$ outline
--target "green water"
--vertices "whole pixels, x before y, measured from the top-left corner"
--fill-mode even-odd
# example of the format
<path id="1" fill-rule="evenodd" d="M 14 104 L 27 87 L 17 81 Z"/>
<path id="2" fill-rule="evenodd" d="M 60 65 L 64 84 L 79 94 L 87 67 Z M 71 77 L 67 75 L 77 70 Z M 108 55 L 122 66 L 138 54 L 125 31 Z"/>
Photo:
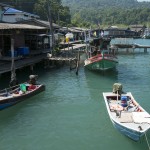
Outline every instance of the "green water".
<path id="1" fill-rule="evenodd" d="M 80 67 L 78 76 L 76 76 L 75 71 L 70 71 L 68 66 L 58 69 L 40 69 L 36 68 L 35 71 L 39 76 L 39 81 L 46 85 L 46 91 L 14 106 L 0 112 L 0 150 L 105 150 L 148 150 L 148 146 L 144 137 L 138 142 L 133 141 L 123 135 L 114 128 L 108 116 L 102 94 L 102 92 L 112 91 L 112 85 L 116 82 L 122 82 L 124 91 L 131 91 L 133 95 L 144 108 L 150 113 L 150 54 L 137 53 L 133 55 L 118 55 L 119 63 L 116 70 L 102 74 L 103 73 L 94 73 L 84 69 L 83 64 Z M 22 71 L 18 73 L 19 79 L 27 78 L 31 71 L 27 70 L 25 75 Z M 1 76 L 1 85 L 4 86 L 8 79 L 6 76 Z M 150 143 L 150 131 L 146 134 Z"/>

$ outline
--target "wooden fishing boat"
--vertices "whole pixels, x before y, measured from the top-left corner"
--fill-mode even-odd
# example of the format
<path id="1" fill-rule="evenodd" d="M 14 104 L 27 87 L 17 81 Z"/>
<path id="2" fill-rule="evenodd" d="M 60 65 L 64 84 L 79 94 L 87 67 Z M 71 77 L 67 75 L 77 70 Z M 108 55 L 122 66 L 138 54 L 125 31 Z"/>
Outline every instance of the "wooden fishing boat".
<path id="1" fill-rule="evenodd" d="M 11 39 L 11 54 L 12 58 L 11 71 L 11 75 L 10 88 L 6 88 L 6 89 L 0 91 L 0 110 L 4 109 L 15 104 L 24 100 L 26 100 L 25 99 L 38 94 L 39 93 L 45 90 L 45 85 L 41 84 L 38 84 L 37 81 L 38 76 L 36 75 L 30 75 L 29 78 L 29 82 L 20 84 L 19 85 L 16 76 L 15 70 L 14 53 L 14 39 Z"/>
<path id="2" fill-rule="evenodd" d="M 110 54 L 96 54 L 98 55 L 89 58 L 84 61 L 85 64 L 84 67 L 90 70 L 94 70 L 97 71 L 95 70 L 99 71 L 97 70 L 103 71 L 112 69 L 116 67 L 116 65 L 118 62 L 116 57 Z"/>
<path id="3" fill-rule="evenodd" d="M 119 88 L 123 85 L 116 83 L 113 86 L 113 92 L 104 92 L 103 95 L 108 113 L 111 120 L 115 128 L 119 130 L 119 131 L 133 140 L 136 141 L 140 140 L 140 138 L 144 135 L 146 135 L 146 133 L 150 128 L 150 114 L 139 105 L 141 104 L 137 103 L 137 102 L 132 95 L 131 92 L 124 93 L 120 92 L 122 88 Z"/>
<path id="4" fill-rule="evenodd" d="M 37 84 L 33 85 L 28 83 L 22 83 L 24 84 L 20 84 L 16 86 L 10 88 L 6 88 L 6 89 L 0 91 L 0 110 L 4 109 L 15 104 L 17 104 L 17 103 L 22 101 L 25 100 L 25 99 L 38 94 L 39 93 L 45 90 L 45 85 L 41 84 Z"/>

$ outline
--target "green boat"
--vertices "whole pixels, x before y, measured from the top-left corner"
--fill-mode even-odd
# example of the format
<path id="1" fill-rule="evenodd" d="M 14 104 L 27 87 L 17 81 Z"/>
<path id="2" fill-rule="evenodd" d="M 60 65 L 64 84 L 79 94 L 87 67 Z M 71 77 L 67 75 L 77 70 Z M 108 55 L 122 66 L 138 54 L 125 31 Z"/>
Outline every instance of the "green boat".
<path id="1" fill-rule="evenodd" d="M 84 67 L 90 70 L 101 71 L 109 70 L 115 68 L 117 63 L 118 63 L 117 58 L 115 56 L 108 54 L 96 54 L 98 55 L 89 58 L 84 61 L 85 64 Z"/>

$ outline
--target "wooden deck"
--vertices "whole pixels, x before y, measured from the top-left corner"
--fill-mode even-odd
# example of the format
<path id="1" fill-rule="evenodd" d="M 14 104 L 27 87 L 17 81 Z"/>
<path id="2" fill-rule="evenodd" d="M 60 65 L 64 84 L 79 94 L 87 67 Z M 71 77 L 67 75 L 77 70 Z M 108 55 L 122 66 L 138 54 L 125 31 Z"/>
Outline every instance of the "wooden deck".
<path id="1" fill-rule="evenodd" d="M 33 56 L 22 58 L 17 59 L 16 57 L 15 62 L 15 68 L 18 69 L 24 68 L 24 67 L 33 65 L 40 62 L 46 58 L 47 54 L 42 54 L 34 56 Z M 6 73 L 11 71 L 11 58 L 9 57 L 10 58 L 6 57 L 2 57 L 1 59 L 0 57 L 0 74 Z"/>
<path id="2" fill-rule="evenodd" d="M 77 60 L 77 58 L 75 57 L 65 57 L 67 58 L 63 57 L 47 57 L 48 60 L 52 60 L 61 61 L 70 61 Z"/>
<path id="3" fill-rule="evenodd" d="M 66 48 L 61 49 L 62 53 L 63 51 L 65 55 L 65 57 L 60 56 L 58 57 L 52 56 L 54 57 L 48 57 L 48 54 L 49 50 L 45 50 L 43 54 L 43 51 L 32 51 L 32 52 L 29 56 L 23 57 L 21 56 L 15 57 L 15 67 L 16 69 L 20 69 L 28 66 L 32 66 L 44 60 L 45 62 L 45 60 L 56 61 L 67 61 L 71 62 L 73 61 L 77 61 L 77 57 L 75 56 L 69 55 L 70 53 L 74 51 L 79 52 L 84 51 L 86 47 L 86 44 L 77 44 L 82 41 L 78 41 L 77 43 L 75 42 L 70 43 L 74 45 L 70 46 L 69 46 Z M 11 59 L 13 58 L 9 57 L 5 57 L 4 56 L 0 57 L 0 75 L 11 71 Z M 38 54 L 37 53 L 41 52 L 42 53 Z"/>
<path id="4" fill-rule="evenodd" d="M 134 44 L 113 44 L 110 46 L 117 48 L 150 48 L 150 45 L 146 45 Z"/>
<path id="5" fill-rule="evenodd" d="M 86 44 L 75 44 L 71 46 L 69 46 L 66 48 L 62 48 L 61 51 L 70 51 L 77 50 L 82 51 L 80 50 L 84 51 L 82 50 L 86 48 Z"/>
<path id="6" fill-rule="evenodd" d="M 136 49 L 138 49 L 138 52 L 142 52 L 147 53 L 148 49 L 149 47 L 150 49 L 150 45 L 146 45 L 134 44 L 112 44 L 110 48 L 110 49 L 114 50 L 116 54 L 123 53 L 136 53 L 137 52 Z"/>

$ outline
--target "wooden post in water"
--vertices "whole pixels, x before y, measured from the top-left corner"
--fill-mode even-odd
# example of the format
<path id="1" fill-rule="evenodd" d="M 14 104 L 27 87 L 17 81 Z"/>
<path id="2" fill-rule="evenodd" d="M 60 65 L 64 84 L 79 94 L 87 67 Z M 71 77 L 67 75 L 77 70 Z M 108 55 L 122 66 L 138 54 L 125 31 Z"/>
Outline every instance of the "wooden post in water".
<path id="1" fill-rule="evenodd" d="M 78 50 L 77 62 L 76 67 L 76 75 L 78 75 L 79 66 L 80 56 L 80 51 Z"/>
<path id="2" fill-rule="evenodd" d="M 147 48 L 145 46 L 144 51 L 144 53 L 147 53 Z"/>
<path id="3" fill-rule="evenodd" d="M 34 67 L 34 65 L 31 65 L 30 68 L 33 73 Z"/>
<path id="4" fill-rule="evenodd" d="M 11 38 L 11 60 L 12 58 L 11 63 L 12 63 L 11 66 L 11 75 L 10 86 L 15 86 L 17 84 L 17 80 L 16 76 L 15 67 L 14 54 L 14 40 L 15 39 Z"/>
<path id="5" fill-rule="evenodd" d="M 129 53 L 129 49 L 127 47 L 126 52 Z"/>

